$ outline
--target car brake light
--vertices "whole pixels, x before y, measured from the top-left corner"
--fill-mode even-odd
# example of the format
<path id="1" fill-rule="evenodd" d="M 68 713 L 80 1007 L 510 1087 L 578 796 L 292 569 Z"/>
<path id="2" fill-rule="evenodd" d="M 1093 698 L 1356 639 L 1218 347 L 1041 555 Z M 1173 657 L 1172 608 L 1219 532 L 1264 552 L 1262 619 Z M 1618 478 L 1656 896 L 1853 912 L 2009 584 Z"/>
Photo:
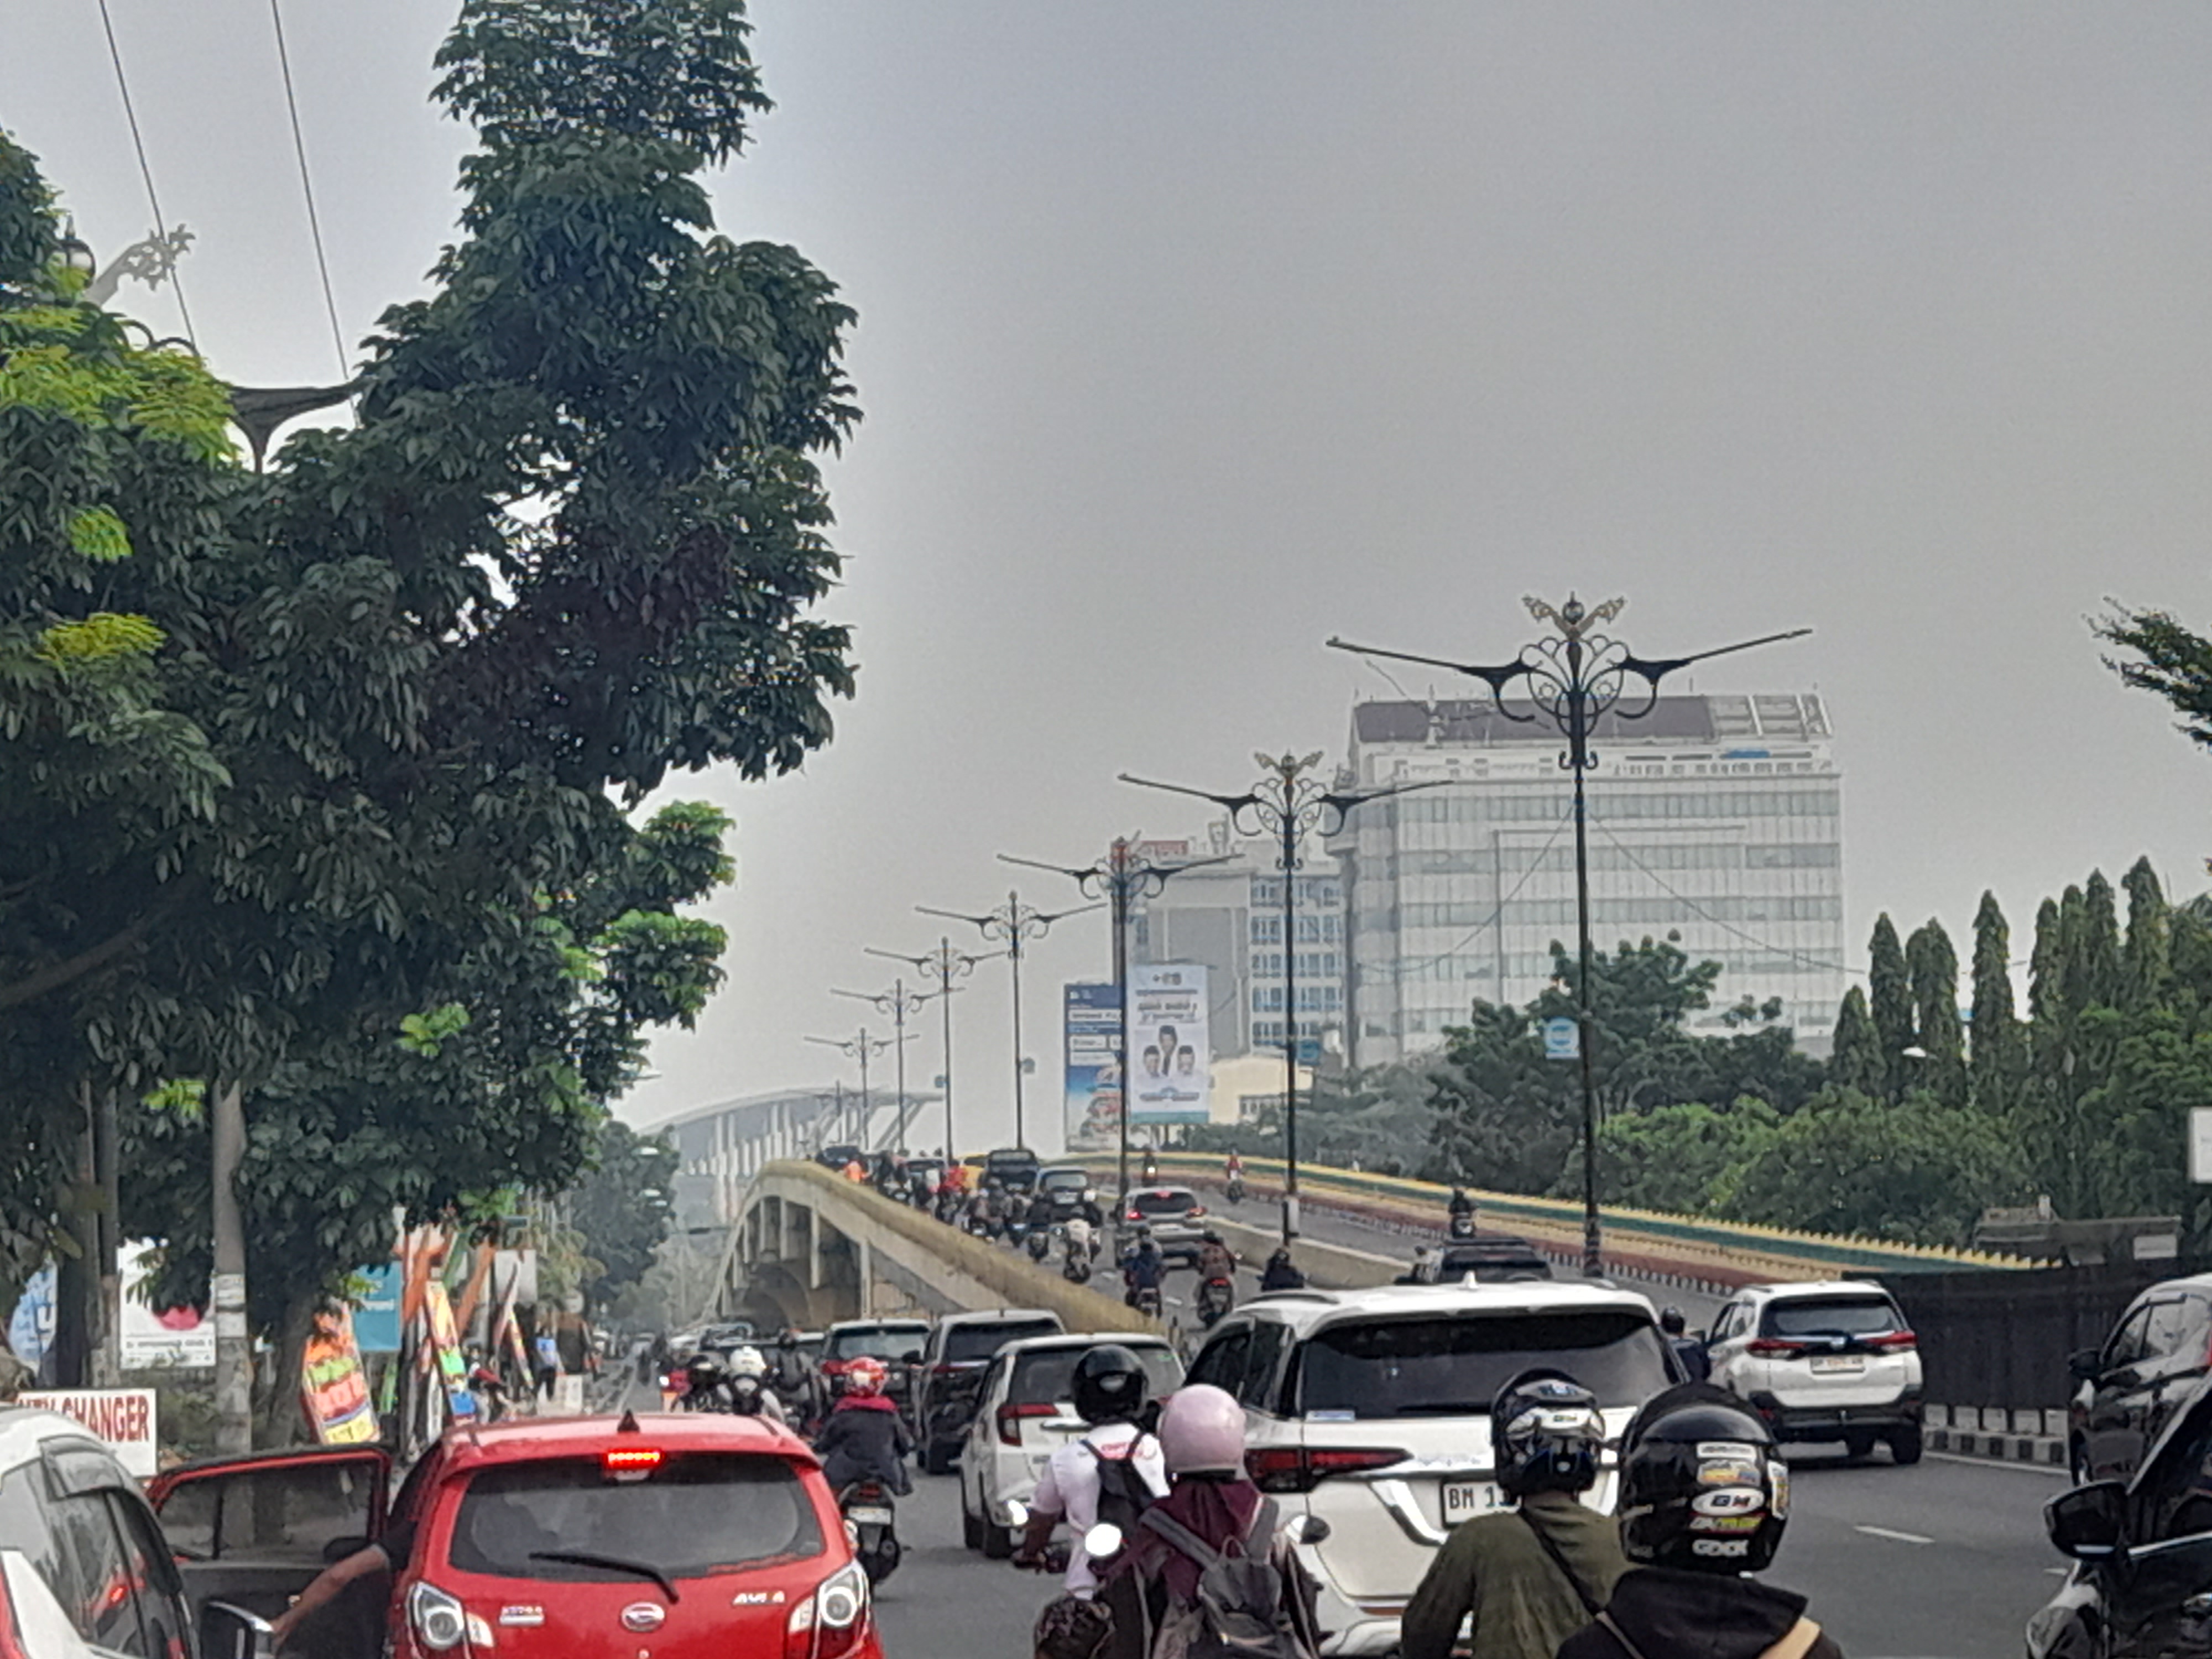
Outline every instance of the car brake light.
<path id="1" fill-rule="evenodd" d="M 1204 1206 L 1194 1206 L 1187 1212 L 1188 1218 L 1194 1218 L 1202 1217 L 1206 1212 Z"/>
<path id="2" fill-rule="evenodd" d="M 1253 1449 L 1247 1453 L 1247 1468 L 1252 1480 L 1263 1492 L 1296 1493 L 1309 1492 L 1327 1476 L 1388 1468 L 1406 1460 L 1410 1454 L 1401 1449 L 1384 1448 L 1314 1448 L 1274 1447 Z"/>
<path id="3" fill-rule="evenodd" d="M 0 1659 L 27 1659 L 14 1607 L 12 1590 L 9 1583 L 4 1566 L 0 1566 Z"/>
<path id="4" fill-rule="evenodd" d="M 646 1473 L 659 1466 L 665 1455 L 661 1449 L 650 1447 L 624 1447 L 609 1448 L 603 1452 L 603 1465 L 607 1471 L 614 1474 Z"/>
<path id="5" fill-rule="evenodd" d="M 1049 1403 L 1003 1404 L 995 1413 L 998 1436 L 1002 1443 L 1015 1448 L 1021 1444 L 1018 1423 L 1022 1419 L 1054 1416 L 1056 1408 Z"/>
<path id="6" fill-rule="evenodd" d="M 442 1653 L 460 1644 L 467 1632 L 468 1620 L 465 1608 L 457 1598 L 425 1581 L 417 1581 L 410 1589 L 407 1602 L 409 1620 L 419 1641 L 425 1648 Z"/>
<path id="7" fill-rule="evenodd" d="M 1911 1331 L 1899 1331 L 1864 1339 L 1863 1346 L 1879 1352 L 1904 1352 L 1917 1350 L 1917 1334 Z"/>
<path id="8" fill-rule="evenodd" d="M 1142 1218 L 1139 1212 L 1134 1208 L 1131 1208 L 1127 1212 L 1125 1218 L 1130 1221 L 1138 1221 Z"/>
<path id="9" fill-rule="evenodd" d="M 1747 1346 L 1747 1352 L 1750 1354 L 1772 1358 L 1796 1357 L 1803 1353 L 1804 1350 L 1801 1344 L 1776 1338 L 1763 1337 L 1752 1340 Z"/>
<path id="10" fill-rule="evenodd" d="M 868 1628 L 868 1582 L 856 1562 L 839 1570 L 794 1607 L 787 1620 L 783 1659 L 838 1659 L 858 1646 Z"/>
<path id="11" fill-rule="evenodd" d="M 962 1368 L 957 1364 L 949 1362 L 941 1362 L 932 1368 L 933 1374 L 939 1376 L 946 1376 L 958 1374 Z"/>

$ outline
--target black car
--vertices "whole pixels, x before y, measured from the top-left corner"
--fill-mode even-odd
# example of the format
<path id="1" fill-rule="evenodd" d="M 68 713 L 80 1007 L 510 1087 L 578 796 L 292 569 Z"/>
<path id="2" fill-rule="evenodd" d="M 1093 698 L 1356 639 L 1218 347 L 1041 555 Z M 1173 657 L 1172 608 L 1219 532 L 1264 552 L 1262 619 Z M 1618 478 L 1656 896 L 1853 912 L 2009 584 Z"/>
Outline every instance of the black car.
<path id="1" fill-rule="evenodd" d="M 1097 1194 L 1088 1171 L 1078 1165 L 1054 1165 L 1042 1169 L 1036 1179 L 1036 1195 L 1048 1205 L 1050 1220 L 1063 1221 L 1083 1212 L 1087 1205 L 1095 1206 Z"/>
<path id="2" fill-rule="evenodd" d="M 984 1159 L 983 1176 L 985 1182 L 995 1180 L 1008 1191 L 1028 1192 L 1035 1186 L 1042 1163 L 1035 1153 L 1024 1148 L 1003 1148 L 988 1152 Z"/>
<path id="3" fill-rule="evenodd" d="M 1472 1275 L 1477 1285 L 1551 1279 L 1554 1276 L 1549 1260 L 1524 1239 L 1492 1237 L 1475 1241 L 1449 1243 L 1437 1248 L 1412 1275 L 1418 1282 L 1458 1285 Z"/>
<path id="4" fill-rule="evenodd" d="M 916 1370 L 912 1411 L 921 1468 L 932 1474 L 949 1472 L 976 1409 L 983 1373 L 998 1350 L 1009 1341 L 1061 1334 L 1065 1327 L 1057 1315 L 1042 1310 L 999 1310 L 946 1315 L 936 1323 Z"/>
<path id="5" fill-rule="evenodd" d="M 816 1161 L 831 1170 L 842 1172 L 849 1165 L 857 1164 L 866 1169 L 869 1158 L 863 1149 L 856 1145 L 842 1144 L 824 1147 L 817 1156 Z"/>
<path id="6" fill-rule="evenodd" d="M 2125 1478 L 2132 1474 L 2192 1384 L 2205 1375 L 2212 1347 L 2212 1274 L 2165 1281 L 2143 1291 L 2124 1312 L 2102 1346 L 2073 1354 L 2068 1364 L 2078 1384 L 2069 1413 L 2069 1462 L 2078 1481 Z"/>
<path id="7" fill-rule="evenodd" d="M 2052 1544 L 2078 1564 L 2064 1587 L 2029 1620 L 2027 1634 L 2027 1659 L 2212 1659 L 2212 1393 L 2202 1380 L 2181 1389 L 2163 1433 L 2131 1480 L 2098 1480 L 2065 1492 L 2045 1505 L 2045 1522 Z"/>

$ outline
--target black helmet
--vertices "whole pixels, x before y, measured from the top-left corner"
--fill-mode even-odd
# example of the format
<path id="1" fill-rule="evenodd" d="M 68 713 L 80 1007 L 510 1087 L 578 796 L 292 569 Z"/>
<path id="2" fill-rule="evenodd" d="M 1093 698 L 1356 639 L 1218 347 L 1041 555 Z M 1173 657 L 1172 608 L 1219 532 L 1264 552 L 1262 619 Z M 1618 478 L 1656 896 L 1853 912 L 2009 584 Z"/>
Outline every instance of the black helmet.
<path id="1" fill-rule="evenodd" d="M 1706 1383 L 1685 1383 L 1658 1394 L 1641 1409 L 1625 1437 L 1619 1503 L 1623 1551 L 1637 1565 L 1728 1574 L 1761 1571 L 1771 1563 L 1784 1529 L 1789 1509 L 1789 1474 L 1768 1427 L 1757 1413 L 1725 1391 Z"/>
<path id="2" fill-rule="evenodd" d="M 1660 1312 L 1659 1322 L 1662 1332 L 1670 1336 L 1680 1336 L 1685 1334 L 1686 1328 L 1686 1316 L 1679 1307 L 1668 1305 Z"/>
<path id="3" fill-rule="evenodd" d="M 1595 1395 L 1564 1372 L 1547 1367 L 1522 1371 L 1504 1384 L 1492 1403 L 1490 1419 L 1494 1472 L 1498 1485 L 1507 1495 L 1516 1499 L 1539 1491 L 1582 1492 L 1595 1484 L 1607 1431 Z"/>
<path id="4" fill-rule="evenodd" d="M 1072 1395 L 1077 1415 L 1093 1427 L 1110 1423 L 1133 1421 L 1146 1402 L 1148 1378 L 1139 1357 L 1124 1346 L 1108 1343 L 1088 1350 L 1077 1363 L 1073 1374 Z"/>
<path id="5" fill-rule="evenodd" d="M 684 1373 L 689 1389 L 694 1390 L 708 1390 L 720 1383 L 724 1376 L 723 1368 L 713 1356 L 703 1352 L 696 1354 L 685 1364 Z"/>
<path id="6" fill-rule="evenodd" d="M 1209 1227 L 1202 1233 L 1202 1243 L 1208 1244 L 1219 1244 L 1223 1242 L 1218 1232 Z"/>

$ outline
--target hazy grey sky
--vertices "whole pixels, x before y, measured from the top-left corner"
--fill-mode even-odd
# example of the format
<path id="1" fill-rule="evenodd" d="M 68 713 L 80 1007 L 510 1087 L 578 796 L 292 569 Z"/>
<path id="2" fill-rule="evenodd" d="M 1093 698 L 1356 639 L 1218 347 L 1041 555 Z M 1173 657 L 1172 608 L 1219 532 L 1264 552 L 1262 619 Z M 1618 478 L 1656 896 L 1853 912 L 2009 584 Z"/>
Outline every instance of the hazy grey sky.
<path id="1" fill-rule="evenodd" d="M 1836 722 L 1846 775 L 1846 884 L 1855 951 L 1879 909 L 1966 932 L 1981 889 L 1995 886 L 2024 941 L 2040 896 L 2148 851 L 2176 888 L 2197 891 L 2212 842 L 2212 765 L 2101 668 L 2083 620 L 2107 593 L 2212 623 L 2205 555 L 2212 487 L 2212 10 L 2195 6 L 1506 6 L 760 0 L 757 48 L 778 109 L 715 193 L 726 231 L 794 242 L 841 283 L 862 315 L 851 360 L 869 419 L 833 476 L 849 572 L 829 613 L 856 623 L 861 694 L 805 775 L 757 787 L 713 775 L 682 784 L 737 815 L 728 984 L 694 1037 L 664 1040 L 634 1117 L 834 1074 L 802 1034 L 847 1034 L 865 1011 L 826 992 L 884 982 L 861 945 L 921 950 L 936 937 L 914 902 L 981 909 L 1008 886 L 998 850 L 1078 863 L 1120 830 L 1182 833 L 1197 820 L 1112 781 L 1121 768 L 1224 789 L 1246 781 L 1255 748 L 1342 748 L 1350 700 L 1388 688 L 1320 643 L 1333 632 L 1419 652 L 1496 658 L 1528 635 L 1522 593 L 1629 596 L 1620 632 L 1649 655 L 1808 623 L 1815 636 L 1727 666 L 1708 689 L 1820 688 Z M 165 210 L 200 233 L 185 287 L 210 361 L 234 380 L 289 384 L 335 374 L 261 0 L 111 0 Z M 450 0 L 289 0 L 285 13 L 347 337 L 411 293 L 451 229 L 461 132 L 425 102 Z M 0 0 L 0 124 L 40 154 L 89 240 L 111 252 L 149 224 L 94 0 Z M 1011 1125 L 1006 972 L 988 963 L 958 1009 L 963 1098 L 979 1146 Z M 1105 965 L 1103 923 L 1079 918 L 1036 948 L 1026 999 L 1042 1099 L 1053 1096 L 1056 986 Z M 125 302 L 167 327 L 173 302 L 130 289 Z"/>

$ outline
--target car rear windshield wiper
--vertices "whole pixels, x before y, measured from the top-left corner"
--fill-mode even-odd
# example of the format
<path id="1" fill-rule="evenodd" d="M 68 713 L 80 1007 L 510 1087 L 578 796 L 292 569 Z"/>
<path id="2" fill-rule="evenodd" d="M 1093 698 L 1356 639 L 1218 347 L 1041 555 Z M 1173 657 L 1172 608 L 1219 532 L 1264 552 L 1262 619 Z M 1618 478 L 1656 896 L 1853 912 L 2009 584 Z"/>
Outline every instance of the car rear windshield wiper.
<path id="1" fill-rule="evenodd" d="M 597 1567 L 617 1571 L 629 1572 L 653 1581 L 662 1589 L 672 1605 L 680 1600 L 675 1583 L 664 1571 L 651 1565 L 623 1558 L 582 1551 L 534 1551 L 530 1553 L 529 1559 Z"/>

